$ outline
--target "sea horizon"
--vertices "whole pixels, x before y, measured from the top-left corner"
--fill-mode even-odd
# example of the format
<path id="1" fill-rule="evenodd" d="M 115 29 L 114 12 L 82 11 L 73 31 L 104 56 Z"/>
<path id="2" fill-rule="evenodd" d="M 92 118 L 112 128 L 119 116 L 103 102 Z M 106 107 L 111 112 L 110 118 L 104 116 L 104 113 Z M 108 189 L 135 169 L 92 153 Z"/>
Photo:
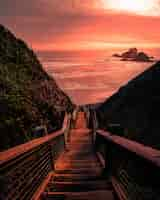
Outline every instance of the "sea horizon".
<path id="1" fill-rule="evenodd" d="M 146 62 L 135 62 L 121 61 L 118 59 L 111 56 L 115 53 L 121 53 L 128 50 L 127 48 L 108 48 L 104 50 L 71 50 L 64 51 L 60 50 L 46 51 L 37 51 L 37 54 L 45 69 L 50 75 L 54 77 L 57 83 L 63 91 L 67 93 L 74 103 L 78 104 L 82 104 L 95 103 L 102 102 L 116 92 L 120 87 L 124 85 L 133 78 L 144 71 L 154 63 Z M 160 57 L 160 48 L 142 48 L 137 50 L 147 53 L 149 56 L 153 56 L 157 61 Z"/>

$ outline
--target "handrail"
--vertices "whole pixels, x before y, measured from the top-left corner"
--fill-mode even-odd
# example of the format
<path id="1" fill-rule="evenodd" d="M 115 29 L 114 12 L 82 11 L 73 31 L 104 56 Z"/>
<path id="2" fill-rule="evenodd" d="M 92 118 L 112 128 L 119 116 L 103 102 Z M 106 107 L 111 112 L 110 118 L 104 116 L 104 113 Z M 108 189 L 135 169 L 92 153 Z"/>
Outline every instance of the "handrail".
<path id="1" fill-rule="evenodd" d="M 67 131 L 69 131 L 70 124 L 71 120 L 68 113 L 66 114 L 64 120 L 62 129 L 51 134 L 31 141 L 21 145 L 12 148 L 6 151 L 0 153 L 0 184 L 1 186 L 0 199 L 13 199 L 30 200 L 51 171 L 54 170 L 55 165 L 54 164 L 58 158 L 60 154 L 64 151 L 65 147 L 65 135 Z"/>
<path id="2" fill-rule="evenodd" d="M 147 160 L 151 162 L 157 166 L 160 167 L 160 150 L 153 149 L 152 147 L 149 147 L 139 143 L 135 141 L 132 141 L 130 140 L 119 136 L 113 135 L 108 132 L 101 130 L 97 130 L 97 133 L 101 135 L 107 140 L 120 146 L 127 150 L 136 154 L 141 157 L 142 157 Z"/>
<path id="3" fill-rule="evenodd" d="M 16 157 L 33 149 L 53 139 L 62 134 L 63 134 L 63 131 L 61 130 L 56 132 L 55 132 L 50 135 L 42 137 L 43 138 L 34 139 L 29 142 L 28 142 L 24 144 L 19 145 L 3 152 L 0 152 L 0 165 L 3 164 L 8 161 L 15 158 Z"/>
<path id="4" fill-rule="evenodd" d="M 114 189 L 116 193 L 120 200 L 137 200 L 152 199 L 154 200 L 159 199 L 160 193 L 160 187 L 159 183 L 160 175 L 159 171 L 160 167 L 160 151 L 151 147 L 146 146 L 135 141 L 132 141 L 126 138 L 111 134 L 103 130 L 97 130 L 96 145 L 96 150 L 97 154 L 101 156 L 102 160 L 104 163 L 104 175 L 110 178 Z"/>
<path id="5" fill-rule="evenodd" d="M 34 139 L 24 144 L 19 145 L 2 152 L 0 152 L 0 165 L 5 163 L 12 159 L 13 159 L 18 156 L 31 150 L 43 144 L 48 142 L 61 135 L 65 133 L 64 132 L 67 127 L 68 123 L 67 119 L 67 115 L 66 113 L 64 120 L 62 129 L 58 131 L 54 132 L 51 134 L 40 138 Z"/>

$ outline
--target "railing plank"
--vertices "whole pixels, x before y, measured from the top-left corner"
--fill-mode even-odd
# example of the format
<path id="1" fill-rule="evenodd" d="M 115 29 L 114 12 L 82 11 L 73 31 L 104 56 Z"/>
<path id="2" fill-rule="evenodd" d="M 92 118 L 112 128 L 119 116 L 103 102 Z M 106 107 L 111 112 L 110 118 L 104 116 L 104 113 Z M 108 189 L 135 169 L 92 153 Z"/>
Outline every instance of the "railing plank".
<path id="1" fill-rule="evenodd" d="M 160 151 L 144 145 L 134 141 L 129 140 L 125 138 L 119 136 L 113 135 L 108 132 L 102 130 L 98 130 L 97 133 L 98 133 L 104 137 L 105 139 L 122 147 L 129 151 L 134 153 L 141 157 L 145 158 L 146 160 L 150 161 L 156 165 L 156 166 L 160 167 Z"/>
<path id="2" fill-rule="evenodd" d="M 10 200 L 14 199 L 15 200 L 31 200 L 34 194 L 50 172 L 54 169 L 54 162 L 58 157 L 60 153 L 64 150 L 65 146 L 64 135 L 67 129 L 69 131 L 68 127 L 70 127 L 70 118 L 66 114 L 64 121 L 62 129 L 51 134 L 31 141 L 21 145 L 12 148 L 6 151 L 0 153 L 0 187 L 1 185 L 0 199 Z"/>
<path id="3" fill-rule="evenodd" d="M 51 140 L 52 140 L 57 137 L 63 134 L 63 131 L 61 130 L 56 132 L 55 132 L 49 135 L 45 136 L 41 138 L 35 139 L 31 141 L 26 143 L 12 148 L 6 151 L 2 152 L 0 152 L 0 165 L 4 164 L 4 163 L 9 161 L 9 160 L 13 159 L 18 156 L 30 151 L 35 148 L 41 145 L 42 144 L 46 143 Z"/>
<path id="4" fill-rule="evenodd" d="M 26 143 L 19 145 L 15 147 L 11 148 L 8 150 L 1 152 L 0 153 L 0 165 L 3 164 L 8 161 L 17 157 L 22 154 L 27 152 L 39 146 L 44 143 L 46 143 L 51 140 L 52 140 L 57 137 L 63 134 L 68 125 L 67 116 L 66 114 L 65 116 L 62 129 L 58 131 L 52 133 L 46 136 L 40 138 L 34 139 Z"/>
<path id="5" fill-rule="evenodd" d="M 160 186 L 159 182 L 160 178 L 160 171 L 159 173 L 160 165 L 160 151 L 131 140 L 118 136 L 114 135 L 102 130 L 98 130 L 97 133 L 96 143 L 97 145 L 97 152 L 101 154 L 104 159 L 106 164 L 105 163 L 104 175 L 111 178 L 114 188 L 116 192 L 120 199 L 129 200 L 142 200 L 146 199 L 151 200 L 155 200 L 159 199 L 160 195 Z"/>

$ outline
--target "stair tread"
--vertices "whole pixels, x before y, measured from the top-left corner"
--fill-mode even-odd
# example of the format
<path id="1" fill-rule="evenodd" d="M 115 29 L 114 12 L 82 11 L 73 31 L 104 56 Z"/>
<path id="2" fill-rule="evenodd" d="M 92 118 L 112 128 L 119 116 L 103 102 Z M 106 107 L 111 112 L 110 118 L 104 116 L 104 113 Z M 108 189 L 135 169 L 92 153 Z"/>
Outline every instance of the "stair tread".
<path id="1" fill-rule="evenodd" d="M 98 176 L 91 174 L 93 175 L 86 174 L 88 175 L 84 174 L 80 173 L 82 174 L 72 174 L 66 173 L 68 174 L 55 174 L 54 176 L 54 180 L 59 180 L 63 181 L 67 180 L 66 181 L 70 180 L 74 181 L 79 180 L 100 180 L 103 178 Z"/>
<path id="2" fill-rule="evenodd" d="M 100 169 L 94 170 L 96 169 L 92 170 L 89 168 L 85 168 L 77 169 L 71 168 L 69 169 L 63 169 L 55 170 L 55 173 L 59 174 L 57 173 L 59 173 L 63 174 L 61 173 L 69 173 L 76 174 L 74 173 L 79 174 L 86 174 L 87 175 L 89 174 L 92 175 L 90 174 L 95 175 L 99 175 L 99 177 L 102 173 L 102 170 Z"/>
<path id="3" fill-rule="evenodd" d="M 75 129 L 70 130 L 70 137 L 67 145 L 67 149 L 58 159 L 55 164 L 55 170 L 53 175 L 50 180 L 45 193 L 46 197 L 45 199 L 69 200 L 98 200 L 96 199 L 102 200 L 106 199 L 109 200 L 113 200 L 113 192 L 111 183 L 103 179 L 102 180 L 102 175 L 103 169 L 94 151 L 93 147 L 92 134 L 91 130 L 86 128 L 86 122 L 84 113 L 80 112 L 78 116 L 76 124 L 75 125 Z"/>
<path id="4" fill-rule="evenodd" d="M 49 190 L 52 191 L 62 191 L 62 192 L 66 191 L 75 192 L 85 191 L 102 190 L 107 190 L 111 189 L 111 187 L 107 182 L 101 181 L 78 181 L 70 182 L 66 181 L 68 182 L 57 181 L 53 181 L 53 184 L 51 181 L 50 184 L 48 186 Z"/>
<path id="5" fill-rule="evenodd" d="M 112 191 L 104 190 L 97 190 L 99 191 L 94 190 L 96 191 L 82 192 L 75 192 L 77 193 L 73 192 L 50 192 L 47 194 L 45 194 L 49 196 L 47 197 L 53 197 L 57 196 L 57 200 L 97 200 L 97 199 L 100 200 L 114 200 L 113 193 Z M 59 196 L 59 199 L 58 198 Z"/>
<path id="6" fill-rule="evenodd" d="M 96 185 L 101 184 L 108 185 L 111 184 L 106 181 L 104 180 L 99 180 L 91 181 L 93 180 L 85 181 L 73 181 L 75 182 L 69 181 L 54 181 L 54 177 L 53 180 L 54 184 L 61 184 L 72 185 L 76 184 L 75 185 L 79 184 L 77 185 L 86 184 L 98 184 Z"/>

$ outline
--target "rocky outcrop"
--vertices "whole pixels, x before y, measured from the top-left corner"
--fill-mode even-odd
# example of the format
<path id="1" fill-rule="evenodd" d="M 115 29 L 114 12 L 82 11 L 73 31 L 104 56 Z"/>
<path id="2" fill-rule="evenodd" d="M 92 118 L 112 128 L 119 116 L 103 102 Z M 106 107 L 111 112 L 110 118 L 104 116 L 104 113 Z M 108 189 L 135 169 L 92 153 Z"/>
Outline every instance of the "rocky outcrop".
<path id="1" fill-rule="evenodd" d="M 143 62 L 147 62 L 151 61 L 150 58 L 152 57 L 149 57 L 146 53 L 142 52 L 140 52 L 136 55 L 135 60 L 136 61 Z"/>
<path id="2" fill-rule="evenodd" d="M 129 61 L 144 62 L 151 62 L 155 61 L 153 59 L 153 57 L 151 57 L 145 53 L 143 52 L 138 52 L 138 49 L 136 48 L 130 48 L 129 50 L 121 54 L 113 54 L 113 57 L 117 57 L 121 58 L 122 61 Z"/>
<path id="3" fill-rule="evenodd" d="M 56 83 L 44 70 L 33 51 L 21 40 L 16 38 L 13 34 L 1 25 L 0 28 L 0 97 L 0 134 L 1 138 L 0 147 L 0 151 L 22 143 L 27 141 L 36 137 L 34 130 L 37 126 L 45 126 L 49 132 L 61 128 L 63 120 L 64 114 L 66 111 L 70 111 L 74 108 L 69 98 L 59 88 Z"/>
<path id="4" fill-rule="evenodd" d="M 138 52 L 137 48 L 131 48 L 126 52 L 122 53 L 121 57 L 123 58 L 130 59 L 128 58 L 133 59 L 137 56 Z"/>
<path id="5" fill-rule="evenodd" d="M 97 114 L 100 128 L 105 129 L 110 131 L 114 134 L 119 134 L 126 137 L 137 141 L 150 146 L 160 149 L 159 140 L 160 142 L 160 120 L 159 116 L 160 110 L 160 62 L 158 62 L 143 73 L 132 80 L 126 85 L 120 88 L 120 90 L 107 100 L 101 105 L 97 109 Z"/>

